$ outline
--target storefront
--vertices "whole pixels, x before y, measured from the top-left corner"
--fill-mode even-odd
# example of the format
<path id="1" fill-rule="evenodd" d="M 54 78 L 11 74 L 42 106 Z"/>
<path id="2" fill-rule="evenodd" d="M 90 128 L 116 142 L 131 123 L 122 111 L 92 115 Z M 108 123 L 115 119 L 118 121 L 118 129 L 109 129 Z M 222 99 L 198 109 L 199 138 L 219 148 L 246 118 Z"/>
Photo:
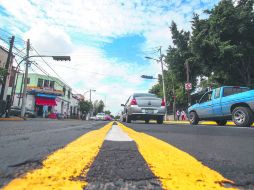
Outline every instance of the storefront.
<path id="1" fill-rule="evenodd" d="M 48 94 L 37 93 L 35 99 L 35 109 L 37 113 L 37 116 L 41 117 L 45 115 L 45 116 L 55 111 L 54 108 L 56 105 L 57 107 L 56 98 L 58 96 L 54 95 Z"/>

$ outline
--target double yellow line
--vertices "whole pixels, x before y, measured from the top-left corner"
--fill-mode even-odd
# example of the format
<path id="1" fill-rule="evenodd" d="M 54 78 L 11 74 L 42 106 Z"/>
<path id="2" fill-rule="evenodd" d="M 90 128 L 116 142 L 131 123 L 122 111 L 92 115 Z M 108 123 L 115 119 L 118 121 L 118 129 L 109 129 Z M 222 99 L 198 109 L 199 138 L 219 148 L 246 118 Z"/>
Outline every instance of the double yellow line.
<path id="1" fill-rule="evenodd" d="M 83 190 L 83 188 L 87 183 L 86 181 L 80 180 L 79 176 L 85 176 L 87 173 L 94 159 L 98 153 L 100 149 L 106 135 L 113 123 L 109 123 L 109 124 L 102 128 L 101 129 L 92 131 L 82 136 L 76 140 L 69 144 L 64 148 L 57 151 L 50 155 L 43 163 L 43 167 L 35 170 L 18 179 L 15 179 L 8 184 L 3 190 Z"/>
<path id="2" fill-rule="evenodd" d="M 87 184 L 84 178 L 100 149 L 106 136 L 113 123 L 110 123 L 101 129 L 92 131 L 82 136 L 68 145 L 64 148 L 57 151 L 49 156 L 43 163 L 43 167 L 32 171 L 21 178 L 15 179 L 2 189 L 5 190 L 82 190 Z M 163 189 L 181 189 L 186 190 L 191 189 L 195 190 L 212 189 L 234 189 L 232 188 L 227 188 L 222 185 L 225 183 L 234 183 L 217 172 L 205 166 L 193 157 L 169 144 L 146 134 L 137 132 L 127 127 L 120 123 L 117 124 L 136 142 L 139 151 L 147 163 L 151 170 L 160 181 Z"/>

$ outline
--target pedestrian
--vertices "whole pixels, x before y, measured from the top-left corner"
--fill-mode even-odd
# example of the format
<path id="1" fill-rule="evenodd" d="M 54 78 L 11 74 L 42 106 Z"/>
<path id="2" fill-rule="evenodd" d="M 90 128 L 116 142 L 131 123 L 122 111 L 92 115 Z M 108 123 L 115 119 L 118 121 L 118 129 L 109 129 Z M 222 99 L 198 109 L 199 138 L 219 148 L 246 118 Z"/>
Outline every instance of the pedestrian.
<path id="1" fill-rule="evenodd" d="M 180 111 L 178 110 L 176 112 L 178 122 L 180 119 Z"/>
<path id="2" fill-rule="evenodd" d="M 181 113 L 181 119 L 184 120 L 185 120 L 186 116 L 186 114 L 184 110 L 182 110 Z"/>

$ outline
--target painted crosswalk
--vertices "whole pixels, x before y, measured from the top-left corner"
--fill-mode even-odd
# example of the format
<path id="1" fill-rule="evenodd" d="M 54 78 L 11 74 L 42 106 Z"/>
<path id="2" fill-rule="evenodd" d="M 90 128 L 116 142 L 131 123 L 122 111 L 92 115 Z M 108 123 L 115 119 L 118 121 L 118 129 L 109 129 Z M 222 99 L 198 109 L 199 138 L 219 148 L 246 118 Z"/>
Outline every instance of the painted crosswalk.
<path id="1" fill-rule="evenodd" d="M 100 129 L 92 131 L 82 136 L 66 146 L 50 155 L 44 160 L 42 168 L 31 171 L 22 177 L 15 179 L 3 188 L 3 190 L 60 190 L 80 190 L 84 189 L 88 190 L 95 189 L 182 189 L 184 190 L 193 189 L 197 190 L 202 189 L 233 189 L 233 182 L 225 178 L 217 172 L 204 165 L 192 156 L 161 140 L 144 133 L 137 132 L 127 127 L 120 123 L 110 123 Z"/>

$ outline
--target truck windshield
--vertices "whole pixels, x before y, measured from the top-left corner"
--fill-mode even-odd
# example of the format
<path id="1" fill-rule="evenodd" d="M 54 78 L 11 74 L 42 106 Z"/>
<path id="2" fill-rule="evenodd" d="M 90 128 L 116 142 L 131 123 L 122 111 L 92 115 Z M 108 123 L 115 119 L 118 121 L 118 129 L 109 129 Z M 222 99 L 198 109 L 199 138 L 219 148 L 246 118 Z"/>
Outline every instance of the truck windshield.
<path id="1" fill-rule="evenodd" d="M 243 92 L 245 92 L 249 90 L 249 88 L 234 87 L 224 87 L 223 93 L 223 97 L 229 96 L 230 95 L 237 94 Z"/>

